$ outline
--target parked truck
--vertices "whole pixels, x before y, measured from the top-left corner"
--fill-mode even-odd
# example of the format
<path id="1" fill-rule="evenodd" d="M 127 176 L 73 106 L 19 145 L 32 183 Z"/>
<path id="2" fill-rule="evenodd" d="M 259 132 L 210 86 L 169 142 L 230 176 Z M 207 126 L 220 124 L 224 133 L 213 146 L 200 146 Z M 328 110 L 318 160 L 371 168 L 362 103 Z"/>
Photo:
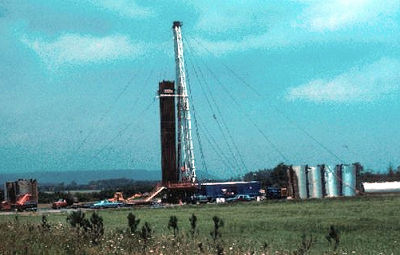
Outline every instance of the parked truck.
<path id="1" fill-rule="evenodd" d="M 36 211 L 37 209 L 37 203 L 33 198 L 32 194 L 28 193 L 22 195 L 19 195 L 15 203 L 11 203 L 10 201 L 5 201 L 1 202 L 0 210 L 5 210 L 5 211 L 9 210 L 28 211 Z"/>

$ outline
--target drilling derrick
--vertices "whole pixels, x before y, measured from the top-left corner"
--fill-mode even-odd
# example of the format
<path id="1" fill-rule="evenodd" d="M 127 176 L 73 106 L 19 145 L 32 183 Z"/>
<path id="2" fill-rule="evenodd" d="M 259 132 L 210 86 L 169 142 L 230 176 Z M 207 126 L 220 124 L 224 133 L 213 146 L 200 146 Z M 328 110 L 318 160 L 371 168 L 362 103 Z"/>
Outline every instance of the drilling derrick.
<path id="1" fill-rule="evenodd" d="M 191 132 L 191 119 L 188 94 L 187 91 L 185 69 L 183 51 L 183 44 L 181 30 L 182 23 L 176 20 L 173 24 L 174 44 L 175 52 L 176 70 L 177 92 L 177 113 L 178 111 L 177 126 L 178 130 L 177 135 L 178 139 L 177 154 L 177 168 L 179 172 L 179 179 L 183 182 L 196 182 L 196 175 L 194 157 L 193 144 Z"/>

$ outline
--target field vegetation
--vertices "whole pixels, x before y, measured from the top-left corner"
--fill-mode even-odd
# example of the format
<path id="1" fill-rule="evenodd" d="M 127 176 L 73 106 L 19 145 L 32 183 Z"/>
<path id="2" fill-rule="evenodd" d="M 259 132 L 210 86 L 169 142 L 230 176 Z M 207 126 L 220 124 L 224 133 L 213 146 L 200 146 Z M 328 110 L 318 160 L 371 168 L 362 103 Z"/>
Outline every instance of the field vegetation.
<path id="1" fill-rule="evenodd" d="M 45 214 L 27 213 L 15 215 L 0 216 L 0 254 L 7 254 L 191 254 L 400 254 L 400 215 L 398 211 L 400 204 L 400 196 L 382 196 L 329 199 L 301 201 L 270 201 L 216 205 L 191 205 L 162 208 L 141 208 L 110 210 L 91 211 L 70 213 Z"/>

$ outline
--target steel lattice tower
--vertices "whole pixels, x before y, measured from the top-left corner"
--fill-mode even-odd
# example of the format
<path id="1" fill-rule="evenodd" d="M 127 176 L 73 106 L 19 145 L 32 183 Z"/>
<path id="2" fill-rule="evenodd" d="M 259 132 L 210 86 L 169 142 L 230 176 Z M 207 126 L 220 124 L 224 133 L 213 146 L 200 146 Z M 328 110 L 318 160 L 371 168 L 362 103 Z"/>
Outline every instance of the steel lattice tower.
<path id="1" fill-rule="evenodd" d="M 196 175 L 194 155 L 193 144 L 191 132 L 191 118 L 188 95 L 187 91 L 185 69 L 183 51 L 183 44 L 181 30 L 182 23 L 178 21 L 173 22 L 173 27 L 175 55 L 176 69 L 177 93 L 178 129 L 177 168 L 180 173 L 180 180 L 194 182 L 196 181 Z"/>

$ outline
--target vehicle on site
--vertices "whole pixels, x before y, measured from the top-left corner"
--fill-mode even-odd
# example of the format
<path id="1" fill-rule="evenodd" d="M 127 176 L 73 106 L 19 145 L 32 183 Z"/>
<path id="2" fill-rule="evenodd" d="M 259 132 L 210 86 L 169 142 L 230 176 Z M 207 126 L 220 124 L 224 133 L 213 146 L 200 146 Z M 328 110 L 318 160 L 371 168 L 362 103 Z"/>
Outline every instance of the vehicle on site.
<path id="1" fill-rule="evenodd" d="M 1 204 L 1 210 L 15 210 L 13 209 L 20 211 L 36 211 L 37 209 L 37 202 L 33 200 L 33 196 L 29 193 L 28 193 L 18 196 L 17 200 L 14 204 L 8 201 L 3 201 Z"/>
<path id="2" fill-rule="evenodd" d="M 287 188 L 282 188 L 268 187 L 266 190 L 266 198 L 269 199 L 280 199 L 287 198 Z"/>
<path id="3" fill-rule="evenodd" d="M 203 195 L 195 195 L 194 197 L 193 195 L 192 202 L 192 203 L 196 204 L 197 203 L 199 204 L 203 203 L 207 203 L 209 202 L 209 198 L 207 196 Z"/>
<path id="4" fill-rule="evenodd" d="M 255 200 L 255 198 L 248 195 L 244 195 L 240 194 L 241 195 L 236 195 L 235 197 L 229 198 L 226 199 L 226 202 L 230 202 L 243 201 L 250 201 Z"/>
<path id="5" fill-rule="evenodd" d="M 108 199 L 108 201 L 113 202 L 121 202 L 121 203 L 125 202 L 125 200 L 122 192 L 116 192 L 115 191 L 114 196 L 115 197 Z"/>
<path id="6" fill-rule="evenodd" d="M 59 200 L 52 203 L 52 208 L 55 209 L 66 208 L 68 206 L 68 202 L 64 199 L 59 199 Z"/>
<path id="7" fill-rule="evenodd" d="M 124 205 L 124 203 L 120 202 L 111 202 L 107 200 L 103 200 L 98 202 L 97 202 L 91 205 L 90 208 L 94 209 L 109 208 L 116 208 L 123 207 Z"/>

